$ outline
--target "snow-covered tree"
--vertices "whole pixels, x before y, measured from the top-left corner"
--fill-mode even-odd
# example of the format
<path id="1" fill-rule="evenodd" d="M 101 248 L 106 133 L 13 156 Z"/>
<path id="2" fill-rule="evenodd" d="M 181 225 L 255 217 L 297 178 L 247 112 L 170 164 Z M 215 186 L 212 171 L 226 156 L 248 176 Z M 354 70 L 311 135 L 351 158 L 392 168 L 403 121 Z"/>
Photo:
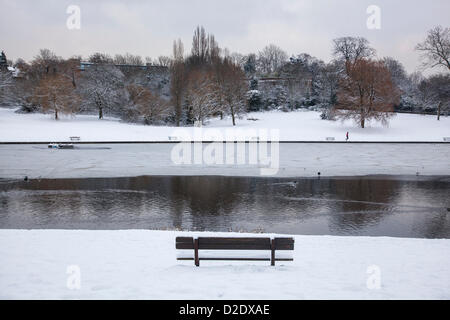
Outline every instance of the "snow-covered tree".
<path id="1" fill-rule="evenodd" d="M 333 106 L 336 102 L 336 98 L 339 82 L 341 78 L 342 73 L 339 65 L 336 61 L 332 61 L 324 66 L 322 70 L 320 76 L 322 85 L 319 94 L 321 103 L 325 104 L 329 106 Z"/>
<path id="2" fill-rule="evenodd" d="M 86 70 L 82 75 L 82 79 L 79 90 L 83 98 L 83 107 L 87 109 L 95 109 L 98 111 L 99 119 L 103 118 L 105 111 L 113 111 L 114 107 L 116 107 L 125 96 L 124 83 L 124 75 L 119 69 L 112 65 L 93 65 Z"/>
<path id="3" fill-rule="evenodd" d="M 2 70 L 0 70 L 0 105 L 5 104 L 10 104 L 13 99 L 13 92 L 14 84 L 13 77 L 12 73 L 7 70 L 6 71 Z"/>
<path id="4" fill-rule="evenodd" d="M 254 89 L 253 90 L 249 90 L 246 94 L 247 99 L 248 111 L 260 111 L 262 107 L 261 94 L 262 93 L 258 90 Z"/>
<path id="5" fill-rule="evenodd" d="M 406 71 L 403 65 L 397 60 L 391 57 L 386 57 L 382 60 L 389 71 L 393 82 L 399 89 L 404 90 L 406 89 L 408 80 L 408 76 Z"/>
<path id="6" fill-rule="evenodd" d="M 284 80 L 283 82 L 276 80 L 270 80 L 266 81 L 260 81 L 260 90 L 262 97 L 262 101 L 265 109 L 284 109 L 288 108 L 289 98 L 288 93 L 288 89 Z"/>
<path id="7" fill-rule="evenodd" d="M 212 73 L 202 70 L 192 70 L 189 74 L 186 97 L 188 108 L 189 118 L 195 121 L 199 121 L 202 123 L 209 117 L 219 112 L 222 112 L 222 108 L 219 93 L 218 85 Z"/>
<path id="8" fill-rule="evenodd" d="M 431 76 L 427 79 L 422 80 L 418 87 L 421 94 L 423 104 L 427 106 L 429 110 L 435 110 L 437 114 L 437 119 L 440 120 L 440 115 L 444 113 L 448 114 L 450 107 L 450 74 L 438 74 Z"/>
<path id="9" fill-rule="evenodd" d="M 255 54 L 253 53 L 251 54 L 250 54 L 245 57 L 245 61 L 243 67 L 244 70 L 247 76 L 249 76 L 253 77 L 255 74 L 257 70 L 257 58 Z"/>
<path id="10" fill-rule="evenodd" d="M 13 77 L 11 72 L 7 71 L 0 71 L 0 89 L 3 89 L 11 87 L 13 84 Z"/>

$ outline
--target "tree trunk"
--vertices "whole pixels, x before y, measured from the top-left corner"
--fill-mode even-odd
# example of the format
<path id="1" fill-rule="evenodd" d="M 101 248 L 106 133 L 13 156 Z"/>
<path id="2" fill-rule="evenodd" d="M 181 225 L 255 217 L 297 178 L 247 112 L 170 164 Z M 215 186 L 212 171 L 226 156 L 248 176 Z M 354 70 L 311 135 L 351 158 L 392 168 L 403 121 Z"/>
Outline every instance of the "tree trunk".
<path id="1" fill-rule="evenodd" d="M 76 88 L 75 75 L 74 71 L 72 69 L 72 84 L 74 88 Z"/>
<path id="2" fill-rule="evenodd" d="M 235 115 L 234 108 L 232 104 L 230 104 L 230 114 L 231 112 L 233 126 L 235 126 Z"/>
<path id="3" fill-rule="evenodd" d="M 58 120 L 58 111 L 59 110 L 55 109 L 55 120 Z"/>
<path id="4" fill-rule="evenodd" d="M 180 126 L 181 116 L 182 111 L 181 108 L 181 104 L 177 99 L 176 105 L 175 112 L 176 110 L 175 114 L 176 120 L 176 126 L 178 127 Z"/>
<path id="5" fill-rule="evenodd" d="M 99 108 L 99 119 L 103 119 L 103 108 Z"/>
<path id="6" fill-rule="evenodd" d="M 437 119 L 438 121 L 440 120 L 441 108 L 442 102 L 440 101 L 438 105 L 437 115 Z"/>
<path id="7" fill-rule="evenodd" d="M 361 127 L 361 128 L 365 128 L 365 118 L 361 118 L 361 123 L 360 121 Z"/>

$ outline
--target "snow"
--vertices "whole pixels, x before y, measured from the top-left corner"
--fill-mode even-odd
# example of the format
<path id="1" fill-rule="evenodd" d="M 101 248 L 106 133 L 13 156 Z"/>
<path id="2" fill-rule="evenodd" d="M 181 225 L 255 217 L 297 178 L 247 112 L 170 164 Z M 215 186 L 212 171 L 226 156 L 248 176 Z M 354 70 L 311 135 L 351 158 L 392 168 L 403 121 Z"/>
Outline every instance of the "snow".
<path id="1" fill-rule="evenodd" d="M 397 114 L 386 128 L 377 123 L 370 124 L 364 129 L 359 128 L 351 121 L 344 122 L 320 120 L 320 112 L 310 111 L 296 111 L 292 112 L 270 111 L 268 112 L 252 112 L 237 121 L 237 126 L 233 127 L 229 118 L 221 119 L 212 119 L 203 129 L 207 131 L 212 129 L 219 130 L 224 136 L 227 129 L 279 129 L 280 139 L 284 141 L 302 140 L 307 141 L 325 141 L 327 137 L 335 137 L 336 141 L 344 141 L 348 130 L 350 137 L 350 141 L 438 141 L 442 142 L 444 137 L 450 137 L 450 117 L 442 117 L 439 122 L 434 115 Z M 32 142 L 68 141 L 70 136 L 80 136 L 82 141 L 168 141 L 170 136 L 176 135 L 177 128 L 169 126 L 147 126 L 120 122 L 119 120 L 111 117 L 100 120 L 94 115 L 78 115 L 74 117 L 63 117 L 60 121 L 55 121 L 50 114 L 16 114 L 14 109 L 0 108 L 0 142 Z M 194 127 L 189 127 L 182 129 L 193 137 Z M 258 119 L 256 122 L 248 119 Z"/>
<path id="2" fill-rule="evenodd" d="M 244 234 L 135 230 L 111 231 L 49 230 L 0 230 L 0 299 L 7 299 L 450 299 L 450 240 L 361 237 L 295 236 L 294 262 L 278 262 L 275 267 L 269 266 L 269 262 L 216 262 L 202 261 L 200 267 L 196 268 L 191 261 L 176 261 L 175 236 L 266 236 Z M 79 270 L 80 289 L 68 289 L 74 274 L 73 270 Z M 380 287 L 367 285 L 375 283 L 378 276 Z"/>
<path id="3" fill-rule="evenodd" d="M 19 75 L 20 71 L 18 68 L 8 66 L 7 69 L 8 67 L 8 71 L 9 71 L 14 75 L 12 76 L 17 77 Z"/>

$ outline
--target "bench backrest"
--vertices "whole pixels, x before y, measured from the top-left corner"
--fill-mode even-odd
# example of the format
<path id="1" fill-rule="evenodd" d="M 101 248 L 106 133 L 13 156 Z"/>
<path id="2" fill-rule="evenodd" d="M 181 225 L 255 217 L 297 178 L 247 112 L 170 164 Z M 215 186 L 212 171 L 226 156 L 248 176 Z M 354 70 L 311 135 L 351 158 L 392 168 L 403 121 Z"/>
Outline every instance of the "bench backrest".
<path id="1" fill-rule="evenodd" d="M 267 237 L 243 237 L 239 238 L 235 237 L 200 237 L 195 239 L 192 237 L 176 237 L 176 249 L 194 249 L 194 256 L 195 264 L 199 266 L 199 256 L 198 251 L 201 250 L 271 250 L 272 254 L 270 260 L 273 266 L 276 260 L 289 261 L 293 259 L 275 259 L 275 250 L 294 250 L 294 238 L 276 238 L 272 239 Z M 206 259 L 201 260 L 258 260 L 256 259 L 247 259 L 243 258 L 237 259 L 222 258 Z M 266 259 L 258 259 L 261 260 L 268 260 Z"/>

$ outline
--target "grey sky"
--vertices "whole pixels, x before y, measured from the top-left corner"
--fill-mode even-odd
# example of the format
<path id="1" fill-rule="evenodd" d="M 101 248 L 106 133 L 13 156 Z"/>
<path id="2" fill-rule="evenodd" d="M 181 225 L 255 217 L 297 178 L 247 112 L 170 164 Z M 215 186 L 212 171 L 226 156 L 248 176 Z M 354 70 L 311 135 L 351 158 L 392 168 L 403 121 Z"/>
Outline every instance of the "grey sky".
<path id="1" fill-rule="evenodd" d="M 437 25 L 449 26 L 450 16 L 450 0 L 407 1 L 391 0 L 235 0 L 185 0 L 133 1 L 38 0 L 0 0 L 0 49 L 5 51 L 9 59 L 23 58 L 30 61 L 40 48 L 49 48 L 65 58 L 74 55 L 86 56 L 97 51 L 113 54 L 128 52 L 151 57 L 171 54 L 173 39 L 181 38 L 185 45 L 185 51 L 190 50 L 192 33 L 196 25 L 203 25 L 209 33 L 213 33 L 221 46 L 244 54 L 258 51 L 268 44 L 273 43 L 281 47 L 291 55 L 305 52 L 327 61 L 331 58 L 332 39 L 341 36 L 365 36 L 377 50 L 379 57 L 392 56 L 401 61 L 409 72 L 416 71 L 419 65 L 418 55 L 414 50 L 414 46 L 425 38 L 427 30 Z M 381 30 L 370 30 L 365 26 L 368 15 L 365 11 L 370 4 L 381 7 Z M 66 23 L 68 16 L 66 10 L 69 5 L 78 5 L 81 10 L 81 30 L 68 30 Z"/>

